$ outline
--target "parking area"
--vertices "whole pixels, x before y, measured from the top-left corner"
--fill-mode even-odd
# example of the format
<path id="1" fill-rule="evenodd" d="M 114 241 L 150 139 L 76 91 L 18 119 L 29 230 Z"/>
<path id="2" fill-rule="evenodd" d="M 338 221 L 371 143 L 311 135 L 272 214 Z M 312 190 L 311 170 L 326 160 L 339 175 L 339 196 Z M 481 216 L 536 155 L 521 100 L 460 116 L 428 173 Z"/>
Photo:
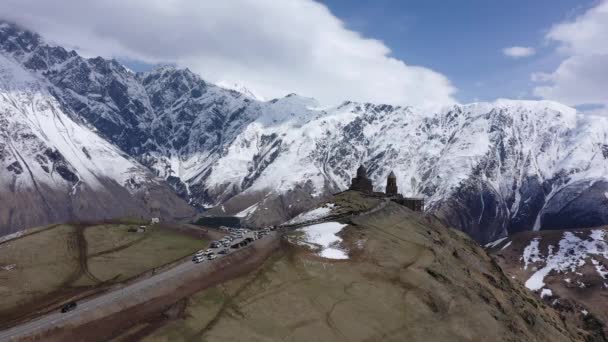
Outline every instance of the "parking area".
<path id="1" fill-rule="evenodd" d="M 240 249 L 248 247 L 251 243 L 268 235 L 274 230 L 270 227 L 257 230 L 252 230 L 244 228 L 234 228 L 222 226 L 223 227 L 218 228 L 226 234 L 221 240 L 211 241 L 207 249 L 201 249 L 194 254 L 192 260 L 195 263 L 200 263 L 213 260 L 220 258 Z"/>

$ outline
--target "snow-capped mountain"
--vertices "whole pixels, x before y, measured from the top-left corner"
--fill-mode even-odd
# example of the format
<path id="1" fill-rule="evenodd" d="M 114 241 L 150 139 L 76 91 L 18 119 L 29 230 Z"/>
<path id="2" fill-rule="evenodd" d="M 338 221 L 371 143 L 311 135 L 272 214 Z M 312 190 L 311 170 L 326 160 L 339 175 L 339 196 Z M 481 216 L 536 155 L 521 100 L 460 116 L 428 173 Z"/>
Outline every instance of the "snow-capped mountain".
<path id="1" fill-rule="evenodd" d="M 247 87 L 241 82 L 235 82 L 222 81 L 215 83 L 218 86 L 227 89 L 236 91 L 246 96 L 251 99 L 259 101 L 265 101 L 265 98 L 254 91 Z"/>
<path id="2" fill-rule="evenodd" d="M 0 53 L 0 203 L 0 236 L 36 225 L 78 219 L 98 219 L 129 216 L 140 216 L 149 217 L 151 208 L 162 204 L 162 211 L 167 217 L 186 216 L 192 213 L 191 208 L 173 194 L 168 186 L 135 160 L 82 124 L 66 114 L 63 107 L 49 91 L 51 85 L 43 78 L 27 70 L 9 56 Z"/>
<path id="3" fill-rule="evenodd" d="M 355 170 L 361 163 L 366 166 L 377 190 L 383 190 L 387 174 L 393 170 L 397 176 L 399 189 L 405 196 L 425 196 L 428 211 L 483 242 L 523 230 L 593 226 L 608 222 L 608 181 L 608 119 L 580 115 L 572 108 L 548 101 L 502 101 L 454 106 L 433 112 L 407 107 L 346 102 L 336 107 L 321 107 L 315 100 L 293 94 L 266 102 L 206 82 L 190 71 L 173 67 L 162 67 L 146 73 L 133 73 L 115 61 L 101 58 L 86 59 L 71 51 L 47 44 L 37 35 L 8 24 L 0 26 L 0 51 L 50 84 L 50 91 L 71 119 L 88 127 L 169 182 L 178 194 L 195 206 L 212 207 L 215 214 L 240 214 L 250 221 L 261 224 L 285 221 L 308 208 L 330 193 L 346 189 Z"/>

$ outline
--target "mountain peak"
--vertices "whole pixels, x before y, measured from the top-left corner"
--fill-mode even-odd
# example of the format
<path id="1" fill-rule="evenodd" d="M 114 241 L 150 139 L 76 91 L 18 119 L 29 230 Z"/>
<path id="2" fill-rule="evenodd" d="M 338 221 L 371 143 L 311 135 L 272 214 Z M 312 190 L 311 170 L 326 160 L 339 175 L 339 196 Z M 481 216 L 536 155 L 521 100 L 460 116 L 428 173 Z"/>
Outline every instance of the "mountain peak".
<path id="1" fill-rule="evenodd" d="M 0 21 L 0 50 L 2 50 L 12 54 L 18 54 L 20 55 L 31 52 L 40 45 L 44 43 L 40 35 L 24 28 L 16 24 L 6 21 Z"/>
<path id="2" fill-rule="evenodd" d="M 222 88 L 235 91 L 242 94 L 247 97 L 253 100 L 261 101 L 265 101 L 264 97 L 260 95 L 257 92 L 246 86 L 241 82 L 237 82 L 221 81 L 216 83 L 216 85 Z"/>

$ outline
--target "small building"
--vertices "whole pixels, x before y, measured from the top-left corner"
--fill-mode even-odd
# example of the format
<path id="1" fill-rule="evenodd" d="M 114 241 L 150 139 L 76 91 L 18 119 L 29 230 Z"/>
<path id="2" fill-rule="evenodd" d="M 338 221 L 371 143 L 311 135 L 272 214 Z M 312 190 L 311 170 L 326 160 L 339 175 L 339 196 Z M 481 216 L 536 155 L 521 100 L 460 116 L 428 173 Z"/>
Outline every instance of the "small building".
<path id="1" fill-rule="evenodd" d="M 155 200 L 154 200 L 149 203 L 149 205 L 150 215 L 152 224 L 156 223 L 160 223 L 161 217 L 162 217 L 161 212 L 161 205 L 159 201 Z"/>
<path id="2" fill-rule="evenodd" d="M 404 206 L 414 211 L 418 211 L 420 212 L 424 211 L 424 198 L 416 198 L 404 197 L 400 194 L 399 193 L 398 197 L 391 198 L 392 201 L 399 204 Z"/>
<path id="3" fill-rule="evenodd" d="M 373 193 L 373 185 L 371 180 L 367 176 L 367 172 L 364 166 L 361 164 L 357 171 L 356 177 L 352 179 L 351 185 L 349 189 L 366 193 Z"/>

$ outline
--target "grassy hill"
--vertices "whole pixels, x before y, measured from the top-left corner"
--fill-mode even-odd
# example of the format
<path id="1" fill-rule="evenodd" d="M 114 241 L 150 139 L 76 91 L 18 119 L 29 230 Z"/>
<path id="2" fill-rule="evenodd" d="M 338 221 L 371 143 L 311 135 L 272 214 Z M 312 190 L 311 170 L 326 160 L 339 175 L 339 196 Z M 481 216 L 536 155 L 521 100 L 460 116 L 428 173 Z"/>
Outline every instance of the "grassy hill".
<path id="1" fill-rule="evenodd" d="M 497 264 L 476 243 L 460 232 L 450 229 L 431 219 L 390 202 L 371 215 L 350 217 L 341 234 L 342 248 L 350 250 L 348 260 L 325 260 L 304 247 L 293 245 L 285 240 L 280 251 L 255 272 L 246 276 L 200 292 L 189 299 L 178 319 L 162 324 L 155 322 L 138 326 L 123 336 L 127 341 L 130 336 L 146 336 L 145 341 L 438 341 L 583 341 L 587 333 L 561 322 L 558 314 L 517 283 L 506 277 Z M 378 205 L 379 199 L 367 198 L 351 191 L 334 197 L 338 212 L 368 210 Z"/>

